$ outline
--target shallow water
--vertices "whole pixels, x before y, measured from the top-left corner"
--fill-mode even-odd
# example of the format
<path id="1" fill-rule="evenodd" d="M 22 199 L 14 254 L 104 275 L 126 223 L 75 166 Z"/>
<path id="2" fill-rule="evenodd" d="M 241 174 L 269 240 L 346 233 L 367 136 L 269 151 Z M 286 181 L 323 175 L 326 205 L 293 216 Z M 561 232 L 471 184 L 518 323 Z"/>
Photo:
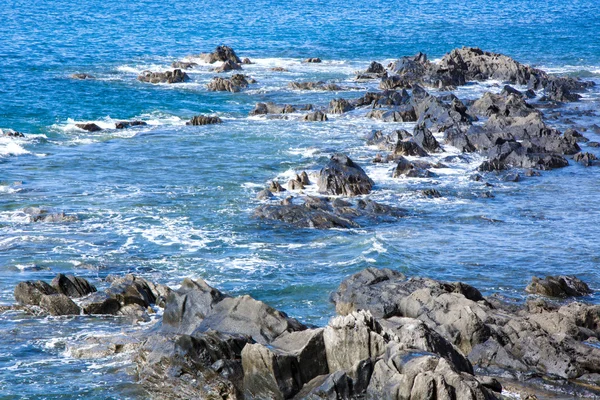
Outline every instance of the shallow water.
<path id="1" fill-rule="evenodd" d="M 109 274 L 138 273 L 154 281 L 175 286 L 185 277 L 201 277 L 227 293 L 251 295 L 307 323 L 324 324 L 335 311 L 327 299 L 343 278 L 366 267 L 391 268 L 413 275 L 468 282 L 487 294 L 500 293 L 519 299 L 532 275 L 573 273 L 600 290 L 598 241 L 600 226 L 597 208 L 600 168 L 576 165 L 512 183 L 490 175 L 491 188 L 467 178 L 482 160 L 475 154 L 428 179 L 391 179 L 392 166 L 369 163 L 378 150 L 365 146 L 364 136 L 374 129 L 412 128 L 410 124 L 383 123 L 364 118 L 364 109 L 317 124 L 298 121 L 299 113 L 286 121 L 247 116 L 257 101 L 325 105 L 333 98 L 357 98 L 377 82 L 357 83 L 352 78 L 372 60 L 383 62 L 424 50 L 433 60 L 457 46 L 472 45 L 507 54 L 552 72 L 570 73 L 600 82 L 599 5 L 595 2 L 478 1 L 467 5 L 437 1 L 372 2 L 298 2 L 189 3 L 90 1 L 85 3 L 7 0 L 0 9 L 0 128 L 25 131 L 25 139 L 0 137 L 0 304 L 13 303 L 13 288 L 20 280 L 50 279 L 60 272 L 84 276 L 104 289 L 102 279 Z M 0 398 L 133 398 L 141 396 L 119 360 L 81 360 L 70 357 L 67 344 L 97 333 L 107 334 L 135 329 L 125 322 L 99 318 L 42 318 L 7 312 L 0 316 Z M 374 224 L 350 231 L 295 229 L 254 219 L 255 194 L 274 178 L 284 183 L 298 171 L 317 172 L 335 150 L 346 152 L 377 182 L 371 199 L 409 209 L 409 216 L 395 223 Z M 179 85 L 148 85 L 134 79 L 142 70 L 166 70 L 174 60 L 209 50 L 222 43 L 233 46 L 241 57 L 249 57 L 257 63 L 243 68 L 259 82 L 242 93 L 210 93 L 204 87 L 214 74 L 206 64 L 190 72 L 191 82 Z M 78 216 L 76 223 L 32 223 L 24 208 L 41 207 Z M 342 93 L 289 91 L 288 81 L 329 80 L 351 89 Z M 109 129 L 116 121 L 135 118 L 148 122 L 148 126 L 91 133 L 76 128 L 74 124 L 91 121 Z M 499 81 L 469 85 L 456 91 L 461 98 L 476 98 L 486 91 L 501 91 Z M 192 115 L 214 113 L 225 121 L 220 126 L 184 126 Z M 587 128 L 600 121 L 597 116 L 569 116 L 573 124 L 555 123 L 560 130 L 572 125 Z M 599 93 L 597 88 L 573 107 L 598 110 Z M 435 187 L 445 196 L 440 199 L 424 198 L 419 190 Z M 90 73 L 98 79 L 78 81 L 67 78 L 74 72 Z M 307 65 L 299 61 L 312 56 L 322 57 L 323 64 Z M 269 71 L 275 65 L 288 68 L 287 74 Z M 583 134 L 596 142 L 600 137 L 589 130 Z M 434 160 L 457 153 L 450 148 Z M 597 149 L 583 146 L 584 150 L 600 155 Z M 490 190 L 495 198 L 479 197 Z"/>

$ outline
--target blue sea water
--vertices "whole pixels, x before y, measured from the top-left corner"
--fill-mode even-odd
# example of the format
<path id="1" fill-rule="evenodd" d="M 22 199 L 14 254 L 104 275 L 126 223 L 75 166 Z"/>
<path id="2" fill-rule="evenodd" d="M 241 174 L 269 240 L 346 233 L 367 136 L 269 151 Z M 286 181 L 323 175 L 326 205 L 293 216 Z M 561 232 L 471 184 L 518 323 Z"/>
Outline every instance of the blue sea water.
<path id="1" fill-rule="evenodd" d="M 600 291 L 600 216 L 598 212 L 600 168 L 575 165 L 516 182 L 505 182 L 491 175 L 492 189 L 467 178 L 481 161 L 477 155 L 463 162 L 450 163 L 447 172 L 428 180 L 391 179 L 391 167 L 369 163 L 377 151 L 365 146 L 364 136 L 374 128 L 387 131 L 411 125 L 382 123 L 364 118 L 364 112 L 332 117 L 324 124 L 250 117 L 248 113 L 258 101 L 326 105 L 333 97 L 357 98 L 378 83 L 355 83 L 355 71 L 364 70 L 373 59 L 382 62 L 423 51 L 435 60 L 453 48 L 468 45 L 503 53 L 554 73 L 565 73 L 600 82 L 600 4 L 596 1 L 415 1 L 187 2 L 88 0 L 84 2 L 4 0 L 0 6 L 0 127 L 25 132 L 25 139 L 0 137 L 0 305 L 13 303 L 13 288 L 20 280 L 49 280 L 60 272 L 86 277 L 103 289 L 106 275 L 133 272 L 174 287 L 185 277 L 198 277 L 231 294 L 249 294 L 305 322 L 324 325 L 335 312 L 327 297 L 345 277 L 366 267 L 391 268 L 413 275 L 468 282 L 488 294 L 499 293 L 519 299 L 532 275 L 575 274 Z M 83 360 L 70 356 L 69 345 L 99 333 L 108 335 L 138 329 L 127 322 L 106 318 L 41 318 L 12 312 L 0 314 L 0 399 L 142 398 L 124 361 L 117 359 Z M 350 231 L 297 229 L 261 221 L 252 217 L 256 193 L 274 178 L 284 183 L 299 171 L 317 172 L 334 151 L 344 151 L 363 166 L 376 183 L 373 199 L 409 209 L 410 216 L 395 223 L 374 224 Z M 207 92 L 205 84 L 215 75 L 206 65 L 190 71 L 191 81 L 181 85 L 149 85 L 135 79 L 144 70 L 168 70 L 172 61 L 213 49 L 222 43 L 233 47 L 239 55 L 255 61 L 243 69 L 258 82 L 240 94 Z M 596 88 L 562 112 L 565 118 L 549 122 L 561 130 L 574 125 L 592 140 L 600 140 L 590 127 L 600 123 L 600 92 Z M 293 92 L 286 87 L 289 81 L 328 80 L 353 89 L 346 92 Z M 35 206 L 79 217 L 75 223 L 34 223 L 23 209 Z M 500 91 L 499 81 L 470 85 L 455 92 L 463 98 L 476 98 L 486 91 Z M 204 112 L 219 115 L 225 123 L 213 126 L 185 126 L 187 119 Z M 116 120 L 141 119 L 150 125 L 123 130 L 110 129 Z M 94 122 L 107 129 L 93 134 L 74 127 L 81 122 Z M 430 200 L 419 194 L 421 189 L 436 187 L 445 197 Z M 80 81 L 68 77 L 75 72 L 93 74 L 97 79 Z M 321 57 L 324 63 L 310 66 L 299 62 L 306 57 Z M 270 71 L 273 66 L 286 67 L 287 74 Z M 587 301 L 600 302 L 600 296 L 590 296 Z M 598 154 L 596 149 L 583 145 L 584 150 Z M 488 190 L 494 198 L 480 198 Z"/>

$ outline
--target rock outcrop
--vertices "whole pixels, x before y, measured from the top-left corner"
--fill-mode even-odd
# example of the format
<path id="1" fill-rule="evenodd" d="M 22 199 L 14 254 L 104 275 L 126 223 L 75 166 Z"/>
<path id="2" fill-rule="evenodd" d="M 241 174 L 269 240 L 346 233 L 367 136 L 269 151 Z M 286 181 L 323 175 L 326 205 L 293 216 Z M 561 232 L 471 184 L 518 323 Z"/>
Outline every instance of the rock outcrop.
<path id="1" fill-rule="evenodd" d="M 170 84 L 186 82 L 190 79 L 188 75 L 180 69 L 174 69 L 173 71 L 159 72 L 143 71 L 137 78 L 137 80 L 154 84 L 162 83 L 166 83 Z"/>

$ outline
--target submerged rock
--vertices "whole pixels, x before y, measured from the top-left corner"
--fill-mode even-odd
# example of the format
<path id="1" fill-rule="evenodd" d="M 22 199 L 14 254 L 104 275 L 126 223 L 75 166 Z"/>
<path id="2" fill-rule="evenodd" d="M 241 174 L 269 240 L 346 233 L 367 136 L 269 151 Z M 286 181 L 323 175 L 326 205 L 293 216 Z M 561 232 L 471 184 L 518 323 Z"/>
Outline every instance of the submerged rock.
<path id="1" fill-rule="evenodd" d="M 196 126 L 203 125 L 218 124 L 222 123 L 222 121 L 219 117 L 215 116 L 211 116 L 199 115 L 198 116 L 194 116 L 190 121 L 186 122 L 186 125 L 191 125 Z"/>
<path id="2" fill-rule="evenodd" d="M 80 80 L 94 79 L 96 78 L 92 75 L 85 73 L 75 73 L 69 76 L 73 79 Z"/>
<path id="3" fill-rule="evenodd" d="M 147 124 L 146 122 L 137 120 L 132 120 L 134 121 L 121 121 L 116 123 L 115 126 L 116 129 L 123 129 L 135 126 L 146 126 Z"/>
<path id="4" fill-rule="evenodd" d="M 93 123 L 78 123 L 80 124 L 75 124 L 75 126 L 81 129 L 86 131 L 93 132 L 101 131 L 102 129 L 97 124 Z"/>

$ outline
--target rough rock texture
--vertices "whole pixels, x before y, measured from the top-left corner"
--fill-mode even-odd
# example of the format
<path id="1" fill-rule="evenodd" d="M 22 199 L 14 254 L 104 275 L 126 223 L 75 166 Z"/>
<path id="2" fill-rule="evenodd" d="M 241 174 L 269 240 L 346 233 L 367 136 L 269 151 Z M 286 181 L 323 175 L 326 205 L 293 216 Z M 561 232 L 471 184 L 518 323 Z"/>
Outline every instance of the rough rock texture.
<path id="1" fill-rule="evenodd" d="M 198 64 L 193 62 L 179 61 L 174 61 L 171 65 L 172 68 L 177 69 L 191 69 L 197 66 L 198 66 Z"/>
<path id="2" fill-rule="evenodd" d="M 326 121 L 328 120 L 327 116 L 324 112 L 320 111 L 316 111 L 305 115 L 303 118 L 304 121 L 309 121 L 313 122 Z"/>
<path id="3" fill-rule="evenodd" d="M 222 121 L 219 117 L 215 116 L 211 116 L 199 115 L 198 116 L 194 116 L 190 121 L 186 122 L 186 125 L 195 125 L 193 126 L 203 125 L 218 124 L 222 123 Z"/>
<path id="4" fill-rule="evenodd" d="M 51 281 L 51 286 L 56 289 L 57 292 L 65 295 L 69 297 L 77 298 L 85 296 L 89 294 L 97 291 L 96 287 L 90 284 L 86 279 L 69 275 L 59 274 Z"/>
<path id="5" fill-rule="evenodd" d="M 235 70 L 240 70 L 242 69 L 241 65 L 235 62 L 228 60 L 229 61 L 225 61 L 222 65 L 217 68 L 214 69 L 214 72 L 220 73 Z"/>
<path id="6" fill-rule="evenodd" d="M 278 114 L 283 114 L 296 112 L 296 108 L 294 106 L 287 104 L 282 105 L 278 105 L 272 102 L 265 103 L 257 103 L 254 109 L 248 114 L 253 115 Z"/>
<path id="7" fill-rule="evenodd" d="M 15 287 L 14 294 L 15 300 L 19 303 L 25 305 L 39 305 L 43 295 L 48 295 L 57 294 L 57 290 L 45 282 L 39 280 L 37 281 L 27 281 L 21 282 Z"/>
<path id="8" fill-rule="evenodd" d="M 216 48 L 212 53 L 204 53 L 199 56 L 205 62 L 212 64 L 218 61 L 227 62 L 231 62 L 237 64 L 243 63 L 232 48 L 227 46 L 221 45 Z"/>
<path id="9" fill-rule="evenodd" d="M 313 90 L 326 91 L 340 91 L 345 89 L 336 84 L 331 83 L 327 83 L 320 81 L 316 82 L 290 82 L 288 85 L 289 88 L 295 90 L 305 90 L 309 91 Z"/>
<path id="10" fill-rule="evenodd" d="M 348 100 L 342 98 L 338 99 L 334 99 L 330 101 L 329 105 L 328 112 L 334 114 L 342 114 L 346 112 L 350 111 L 355 108 L 354 107 Z"/>
<path id="11" fill-rule="evenodd" d="M 241 89 L 247 88 L 250 83 L 253 83 L 253 80 L 241 74 L 233 74 L 230 78 L 226 78 L 214 77 L 207 85 L 207 89 L 210 91 L 228 91 L 233 93 L 241 91 Z"/>
<path id="12" fill-rule="evenodd" d="M 592 291 L 587 284 L 574 276 L 548 276 L 544 279 L 533 277 L 531 283 L 524 289 L 529 293 L 538 294 L 551 297 L 558 297 L 585 296 L 591 294 Z"/>
<path id="13" fill-rule="evenodd" d="M 355 196 L 369 193 L 373 187 L 374 183 L 366 174 L 362 168 L 355 163 L 348 157 L 342 154 L 337 154 L 332 156 L 328 164 L 319 172 L 319 176 L 317 184 L 319 192 L 335 195 Z"/>
<path id="14" fill-rule="evenodd" d="M 143 71 L 137 78 L 140 82 L 146 82 L 154 84 L 163 83 L 167 83 L 171 84 L 176 83 L 181 83 L 189 80 L 189 76 L 184 72 L 180 69 L 176 69 L 172 71 L 160 72 Z"/>
<path id="15" fill-rule="evenodd" d="M 42 295 L 39 305 L 51 315 L 55 316 L 66 315 L 79 315 L 81 310 L 69 297 L 63 294 L 52 294 L 48 295 Z"/>

